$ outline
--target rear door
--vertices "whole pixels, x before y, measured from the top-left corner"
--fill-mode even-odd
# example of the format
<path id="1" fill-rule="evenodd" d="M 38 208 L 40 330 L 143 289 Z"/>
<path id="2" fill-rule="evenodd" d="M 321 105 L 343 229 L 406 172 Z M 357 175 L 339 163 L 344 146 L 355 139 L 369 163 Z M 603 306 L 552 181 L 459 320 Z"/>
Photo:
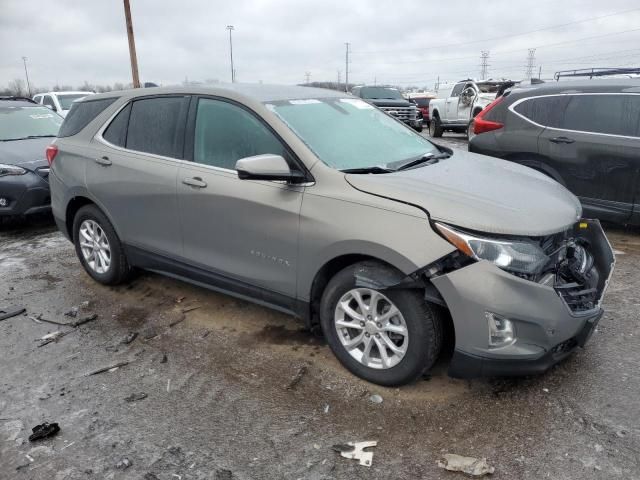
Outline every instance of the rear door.
<path id="1" fill-rule="evenodd" d="M 114 118 L 97 138 L 94 158 L 88 162 L 86 174 L 88 189 L 111 218 L 123 242 L 130 246 L 154 253 L 168 255 L 180 255 L 182 251 L 176 196 L 176 181 L 178 169 L 183 153 L 184 128 L 189 97 L 181 96 L 156 96 L 137 99 L 127 104 Z"/>
<path id="2" fill-rule="evenodd" d="M 254 114 L 240 105 L 221 99 L 203 97 L 193 101 L 187 132 L 187 156 L 194 160 L 179 167 L 178 192 L 185 258 L 193 264 L 225 278 L 289 297 L 295 297 L 299 217 L 304 187 L 273 181 L 240 180 L 235 169 L 236 161 L 241 158 L 261 154 L 276 154 L 284 156 L 294 169 L 298 165 L 290 151 L 271 129 Z"/>
<path id="3" fill-rule="evenodd" d="M 592 94 L 586 93 L 555 97 L 565 106 L 561 116 L 555 119 L 557 123 L 546 128 L 539 138 L 540 153 L 548 158 L 565 182 L 567 188 L 579 197 L 585 210 L 585 215 L 615 222 L 625 222 L 631 215 L 636 194 L 640 163 L 640 140 L 637 135 L 640 113 L 639 96 L 630 94 Z"/>

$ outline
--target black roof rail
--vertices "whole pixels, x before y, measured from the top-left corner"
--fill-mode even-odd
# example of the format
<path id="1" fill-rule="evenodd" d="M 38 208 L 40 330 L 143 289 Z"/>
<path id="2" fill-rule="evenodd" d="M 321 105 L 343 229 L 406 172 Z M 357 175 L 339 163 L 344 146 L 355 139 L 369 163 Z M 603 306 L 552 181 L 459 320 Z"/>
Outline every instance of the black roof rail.
<path id="1" fill-rule="evenodd" d="M 559 71 L 554 73 L 554 79 L 558 80 L 563 77 L 589 77 L 589 78 L 613 75 L 630 74 L 636 74 L 640 75 L 640 68 L 630 67 L 616 68 L 618 67 L 596 67 L 592 68 Z"/>
<path id="2" fill-rule="evenodd" d="M 0 96 L 0 100 L 20 101 L 24 101 L 32 103 L 37 104 L 33 99 L 27 97 L 19 96 Z"/>

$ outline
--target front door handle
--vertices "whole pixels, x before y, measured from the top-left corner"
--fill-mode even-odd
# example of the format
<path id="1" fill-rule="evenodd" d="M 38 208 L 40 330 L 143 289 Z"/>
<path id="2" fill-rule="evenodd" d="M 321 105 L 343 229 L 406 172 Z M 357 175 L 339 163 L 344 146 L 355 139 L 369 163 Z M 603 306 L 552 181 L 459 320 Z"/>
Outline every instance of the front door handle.
<path id="1" fill-rule="evenodd" d="M 559 137 L 555 137 L 550 139 L 549 141 L 553 143 L 560 144 L 571 144 L 575 142 L 576 141 L 572 139 L 567 137 L 561 136 Z"/>
<path id="2" fill-rule="evenodd" d="M 182 181 L 183 184 L 193 187 L 198 188 L 203 188 L 207 187 L 207 183 L 204 181 L 199 177 L 193 177 L 191 178 L 184 178 Z"/>
<path id="3" fill-rule="evenodd" d="M 95 162 L 103 166 L 108 166 L 112 165 L 112 161 L 106 156 L 103 156 L 103 157 L 95 159 Z"/>

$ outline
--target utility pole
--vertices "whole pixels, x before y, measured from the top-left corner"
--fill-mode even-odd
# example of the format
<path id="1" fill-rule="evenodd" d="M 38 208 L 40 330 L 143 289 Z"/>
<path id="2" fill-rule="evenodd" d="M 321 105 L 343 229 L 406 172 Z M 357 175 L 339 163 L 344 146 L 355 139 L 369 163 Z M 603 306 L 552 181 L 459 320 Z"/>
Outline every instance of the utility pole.
<path id="1" fill-rule="evenodd" d="M 230 53 L 231 73 L 231 82 L 234 83 L 235 81 L 235 73 L 233 61 L 233 57 L 232 36 L 232 31 L 234 30 L 234 26 L 232 25 L 227 25 L 226 28 L 229 32 Z"/>
<path id="2" fill-rule="evenodd" d="M 541 79 L 541 73 L 542 67 L 540 64 L 539 68 L 538 79 Z"/>
<path id="3" fill-rule="evenodd" d="M 310 79 L 311 73 L 308 71 L 306 71 L 305 74 L 306 81 L 306 85 L 308 85 L 310 83 Z"/>
<path id="4" fill-rule="evenodd" d="M 339 69 L 337 69 L 337 84 L 338 88 L 340 88 L 341 80 L 341 70 Z"/>
<path id="5" fill-rule="evenodd" d="M 346 48 L 345 67 L 345 92 L 348 92 L 349 86 L 349 59 L 350 47 L 350 43 L 346 42 L 345 44 Z"/>
<path id="6" fill-rule="evenodd" d="M 24 66 L 26 79 L 28 91 L 28 96 L 31 97 L 31 92 L 29 79 L 28 74 L 27 67 L 26 63 L 27 57 L 24 56 L 22 57 Z"/>
<path id="7" fill-rule="evenodd" d="M 532 79 L 535 63 L 535 55 L 536 49 L 532 48 L 528 50 L 527 63 L 525 78 L 528 79 Z"/>
<path id="8" fill-rule="evenodd" d="M 488 65 L 489 67 L 488 61 L 490 52 L 488 51 L 481 51 L 481 78 L 482 80 L 486 80 L 488 72 Z"/>
<path id="9" fill-rule="evenodd" d="M 133 85 L 134 88 L 140 88 L 136 50 L 131 17 L 130 4 L 130 0 L 124 0 L 124 6 L 127 32 L 131 65 Z"/>

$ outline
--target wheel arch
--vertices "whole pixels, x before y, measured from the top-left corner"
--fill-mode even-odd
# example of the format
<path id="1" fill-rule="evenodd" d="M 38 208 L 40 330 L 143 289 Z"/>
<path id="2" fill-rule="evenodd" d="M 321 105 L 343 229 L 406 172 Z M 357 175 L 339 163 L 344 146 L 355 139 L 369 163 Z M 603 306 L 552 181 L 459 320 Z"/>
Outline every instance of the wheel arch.
<path id="1" fill-rule="evenodd" d="M 118 227 L 114 222 L 111 216 L 106 209 L 101 206 L 99 202 L 92 198 L 88 194 L 80 193 L 70 198 L 66 206 L 65 213 L 65 227 L 70 238 L 73 242 L 73 224 L 75 216 L 81 208 L 87 205 L 93 205 L 101 211 L 107 218 L 111 224 L 119 239 L 122 241 L 122 237 Z"/>

